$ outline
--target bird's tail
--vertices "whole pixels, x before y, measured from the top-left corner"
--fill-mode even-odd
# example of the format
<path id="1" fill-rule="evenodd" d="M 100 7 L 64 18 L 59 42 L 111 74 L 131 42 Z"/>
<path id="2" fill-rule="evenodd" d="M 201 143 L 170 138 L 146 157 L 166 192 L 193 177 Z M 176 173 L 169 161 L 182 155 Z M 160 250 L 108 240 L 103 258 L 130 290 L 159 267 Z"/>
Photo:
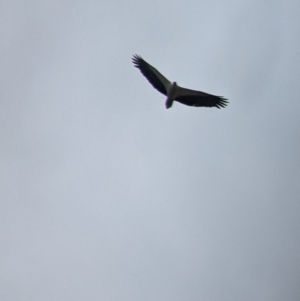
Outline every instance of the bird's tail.
<path id="1" fill-rule="evenodd" d="M 167 98 L 167 99 L 165 103 L 166 109 L 168 109 L 172 107 L 173 101 L 172 99 Z"/>

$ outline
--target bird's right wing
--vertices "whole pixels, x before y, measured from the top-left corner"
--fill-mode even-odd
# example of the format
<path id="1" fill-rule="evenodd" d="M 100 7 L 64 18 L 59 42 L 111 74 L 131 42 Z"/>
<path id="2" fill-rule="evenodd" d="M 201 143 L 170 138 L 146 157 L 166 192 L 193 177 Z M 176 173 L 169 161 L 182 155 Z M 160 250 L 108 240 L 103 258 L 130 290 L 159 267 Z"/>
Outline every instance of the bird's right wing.
<path id="1" fill-rule="evenodd" d="M 178 94 L 174 97 L 176 101 L 189 106 L 202 107 L 212 107 L 223 108 L 227 106 L 228 102 L 226 101 L 227 99 L 221 96 L 217 96 L 200 91 L 193 90 L 184 88 L 178 86 L 177 93 Z"/>
<path id="2" fill-rule="evenodd" d="M 132 61 L 135 67 L 137 67 L 152 85 L 153 87 L 163 94 L 166 95 L 169 87 L 171 85 L 170 81 L 163 76 L 159 71 L 149 64 L 144 60 L 143 60 L 141 56 L 135 54 L 132 59 Z"/>

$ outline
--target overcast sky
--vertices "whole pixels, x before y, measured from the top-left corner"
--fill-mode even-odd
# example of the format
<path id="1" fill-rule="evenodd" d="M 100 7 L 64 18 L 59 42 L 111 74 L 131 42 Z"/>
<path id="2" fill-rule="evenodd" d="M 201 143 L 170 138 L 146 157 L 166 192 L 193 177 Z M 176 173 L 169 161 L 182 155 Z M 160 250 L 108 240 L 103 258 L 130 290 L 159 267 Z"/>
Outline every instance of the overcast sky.
<path id="1" fill-rule="evenodd" d="M 192 0 L 123 1 L 119 0 L 80 1 L 48 0 L 40 1 L 2 0 L 0 6 L 0 62 L 1 66 L 0 133 L 0 301 L 79 301 L 83 300 L 124 301 L 299 301 L 300 292 L 300 46 L 300 1 Z M 226 97 L 230 103 L 225 109 L 188 107 L 176 102 L 170 110 L 165 109 L 165 97 L 153 88 L 131 62 L 133 53 L 139 54 L 168 78 L 182 86 Z"/>

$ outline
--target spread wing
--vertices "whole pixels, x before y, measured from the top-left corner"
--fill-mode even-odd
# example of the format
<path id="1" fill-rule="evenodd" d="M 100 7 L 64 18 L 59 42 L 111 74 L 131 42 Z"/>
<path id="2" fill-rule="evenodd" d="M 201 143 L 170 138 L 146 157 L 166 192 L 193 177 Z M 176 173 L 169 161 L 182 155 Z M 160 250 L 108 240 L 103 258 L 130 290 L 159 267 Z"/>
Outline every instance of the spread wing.
<path id="1" fill-rule="evenodd" d="M 189 106 L 202 107 L 212 107 L 223 108 L 227 106 L 228 102 L 226 101 L 227 99 L 221 96 L 217 96 L 209 94 L 204 92 L 192 90 L 184 88 L 178 86 L 177 92 L 175 97 L 173 99 L 181 103 Z"/>
<path id="2" fill-rule="evenodd" d="M 163 76 L 159 71 L 149 64 L 144 60 L 143 60 L 141 56 L 135 54 L 132 58 L 132 61 L 135 67 L 137 67 L 152 85 L 153 87 L 163 94 L 166 95 L 169 87 L 171 85 L 170 81 Z"/>

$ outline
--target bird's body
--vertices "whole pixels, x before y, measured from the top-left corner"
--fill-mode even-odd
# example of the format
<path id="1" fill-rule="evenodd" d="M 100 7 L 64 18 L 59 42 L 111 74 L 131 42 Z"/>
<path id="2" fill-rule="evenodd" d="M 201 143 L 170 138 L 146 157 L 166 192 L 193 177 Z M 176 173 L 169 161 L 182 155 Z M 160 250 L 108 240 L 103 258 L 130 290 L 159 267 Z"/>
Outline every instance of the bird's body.
<path id="1" fill-rule="evenodd" d="M 173 102 L 174 98 L 175 100 L 177 90 L 177 86 L 176 82 L 172 82 L 174 83 L 170 84 L 167 90 L 167 97 L 165 105 L 166 105 L 166 108 L 170 108 L 172 106 Z"/>
<path id="2" fill-rule="evenodd" d="M 138 68 L 141 72 L 148 80 L 152 85 L 156 89 L 163 94 L 167 96 L 166 103 L 166 108 L 171 108 L 173 101 L 177 101 L 181 103 L 189 106 L 204 107 L 216 107 L 218 108 L 225 107 L 228 103 L 224 97 L 212 95 L 204 92 L 183 88 L 178 86 L 176 82 L 172 83 L 167 79 L 157 70 L 152 66 L 145 61 L 138 55 L 134 55 L 132 59 L 134 66 Z"/>

